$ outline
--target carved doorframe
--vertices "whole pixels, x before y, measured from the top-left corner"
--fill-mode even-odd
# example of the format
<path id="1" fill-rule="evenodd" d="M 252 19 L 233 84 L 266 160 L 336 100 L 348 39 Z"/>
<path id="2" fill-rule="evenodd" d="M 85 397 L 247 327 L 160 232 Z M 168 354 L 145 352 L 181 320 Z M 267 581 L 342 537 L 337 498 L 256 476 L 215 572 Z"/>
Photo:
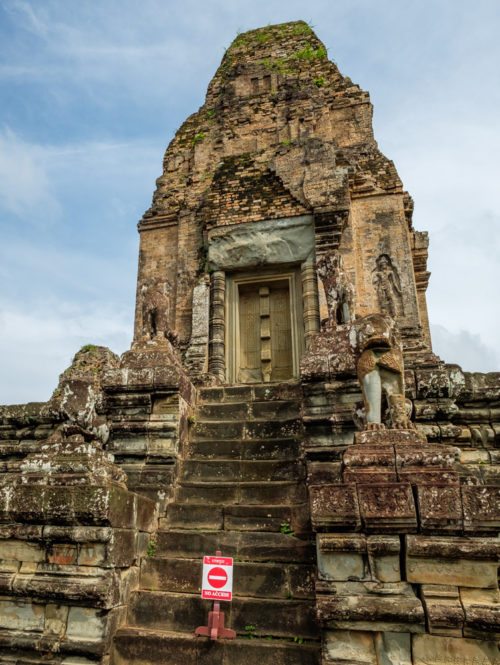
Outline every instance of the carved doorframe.
<path id="1" fill-rule="evenodd" d="M 234 380 L 234 373 L 228 370 L 227 329 L 228 325 L 227 294 L 228 276 L 246 276 L 257 282 L 262 280 L 262 275 L 282 275 L 291 273 L 295 274 L 293 301 L 303 314 L 298 317 L 294 308 L 296 320 L 300 321 L 301 341 L 299 351 L 294 354 L 294 373 L 298 378 L 300 356 L 308 345 L 311 339 L 320 330 L 320 316 L 318 292 L 318 282 L 315 265 L 315 241 L 314 218 L 310 214 L 292 218 L 282 218 L 216 226 L 208 231 L 208 260 L 213 270 L 210 281 L 209 335 L 208 354 L 208 373 L 223 383 Z"/>

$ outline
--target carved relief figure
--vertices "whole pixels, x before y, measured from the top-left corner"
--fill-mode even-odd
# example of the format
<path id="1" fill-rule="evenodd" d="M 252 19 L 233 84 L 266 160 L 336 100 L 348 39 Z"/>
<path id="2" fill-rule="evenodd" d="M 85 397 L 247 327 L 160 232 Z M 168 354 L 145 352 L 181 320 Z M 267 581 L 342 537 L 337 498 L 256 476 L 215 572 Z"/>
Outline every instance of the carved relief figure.
<path id="1" fill-rule="evenodd" d="M 373 272 L 373 283 L 377 293 L 378 301 L 381 311 L 393 317 L 402 316 L 404 313 L 401 284 L 397 269 L 393 265 L 390 257 L 386 254 L 381 254 L 376 261 L 376 267 Z"/>
<path id="2" fill-rule="evenodd" d="M 169 322 L 170 299 L 168 293 L 171 287 L 170 283 L 167 281 L 163 284 L 153 284 L 142 287 L 142 306 L 143 340 L 159 340 L 171 337 Z"/>
<path id="3" fill-rule="evenodd" d="M 401 343 L 394 320 L 389 316 L 382 314 L 371 314 L 360 320 L 358 331 L 358 343 L 360 354 L 357 364 L 357 374 L 361 385 L 366 417 L 365 430 L 385 429 L 381 419 L 382 394 L 386 396 L 392 427 L 396 429 L 408 429 L 414 427 L 409 418 L 404 392 L 404 369 Z"/>
<path id="4" fill-rule="evenodd" d="M 337 324 L 349 323 L 353 318 L 354 290 L 352 285 L 343 268 L 342 257 L 338 251 L 329 250 L 317 261 L 317 268 L 318 274 L 323 283 L 328 308 L 329 322 L 334 325 Z"/>

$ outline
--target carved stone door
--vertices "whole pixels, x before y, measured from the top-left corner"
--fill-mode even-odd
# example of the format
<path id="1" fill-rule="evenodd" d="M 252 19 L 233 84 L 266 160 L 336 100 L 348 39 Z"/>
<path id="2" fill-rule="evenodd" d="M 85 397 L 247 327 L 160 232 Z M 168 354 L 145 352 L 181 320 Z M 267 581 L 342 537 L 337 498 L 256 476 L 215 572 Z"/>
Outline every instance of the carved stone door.
<path id="1" fill-rule="evenodd" d="M 235 341 L 238 346 L 236 357 L 236 381 L 244 383 L 278 381 L 287 380 L 293 377 L 292 329 L 289 280 L 278 281 L 274 280 L 264 283 L 238 284 L 238 329 Z"/>

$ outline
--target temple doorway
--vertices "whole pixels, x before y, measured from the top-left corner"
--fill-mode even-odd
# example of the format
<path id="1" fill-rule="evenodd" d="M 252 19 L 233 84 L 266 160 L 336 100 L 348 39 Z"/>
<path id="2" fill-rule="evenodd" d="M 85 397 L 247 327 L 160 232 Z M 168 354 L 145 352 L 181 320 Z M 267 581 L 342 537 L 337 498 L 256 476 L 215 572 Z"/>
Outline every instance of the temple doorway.
<path id="1" fill-rule="evenodd" d="M 227 345 L 230 377 L 230 382 L 243 383 L 255 383 L 284 381 L 292 379 L 298 375 L 299 348 L 303 338 L 302 310 L 297 295 L 297 274 L 293 272 L 288 274 L 269 276 L 260 279 L 240 277 L 232 280 L 228 301 L 229 309 L 229 321 Z"/>

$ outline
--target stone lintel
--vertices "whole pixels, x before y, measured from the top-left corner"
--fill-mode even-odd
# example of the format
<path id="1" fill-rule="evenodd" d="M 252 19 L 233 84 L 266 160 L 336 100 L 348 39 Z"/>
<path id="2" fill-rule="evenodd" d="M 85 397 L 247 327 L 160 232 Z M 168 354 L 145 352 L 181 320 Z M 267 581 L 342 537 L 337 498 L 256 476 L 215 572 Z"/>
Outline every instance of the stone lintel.
<path id="1" fill-rule="evenodd" d="M 302 215 L 297 217 L 238 224 L 214 229 L 209 231 L 208 238 L 209 247 L 208 256 L 211 265 L 217 270 L 240 270 L 260 266 L 303 262 L 314 252 L 314 234 L 313 217 L 309 215 Z"/>

